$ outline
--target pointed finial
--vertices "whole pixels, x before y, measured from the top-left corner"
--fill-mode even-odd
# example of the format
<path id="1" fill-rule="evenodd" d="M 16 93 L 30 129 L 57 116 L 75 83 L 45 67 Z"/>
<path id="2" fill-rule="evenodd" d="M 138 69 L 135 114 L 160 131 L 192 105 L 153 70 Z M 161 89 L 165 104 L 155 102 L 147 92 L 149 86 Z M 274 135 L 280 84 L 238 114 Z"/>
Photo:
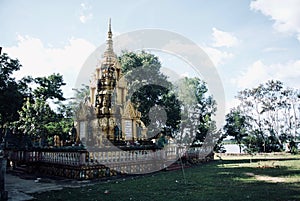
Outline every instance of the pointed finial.
<path id="1" fill-rule="evenodd" d="M 111 24 L 111 18 L 109 18 L 109 24 L 108 37 L 110 40 L 112 37 Z"/>

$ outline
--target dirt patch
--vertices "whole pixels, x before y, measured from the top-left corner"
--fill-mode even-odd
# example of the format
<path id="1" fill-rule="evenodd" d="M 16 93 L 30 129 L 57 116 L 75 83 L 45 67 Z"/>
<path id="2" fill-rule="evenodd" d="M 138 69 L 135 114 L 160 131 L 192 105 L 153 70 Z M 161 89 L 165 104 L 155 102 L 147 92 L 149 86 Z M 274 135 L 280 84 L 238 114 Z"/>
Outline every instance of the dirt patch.
<path id="1" fill-rule="evenodd" d="M 250 177 L 254 177 L 254 178 L 259 181 L 263 181 L 271 183 L 290 183 L 299 182 L 300 180 L 300 179 L 296 179 L 296 178 L 294 179 L 282 177 L 275 177 L 263 175 L 258 175 L 251 172 L 248 172 L 244 174 Z"/>
<path id="2" fill-rule="evenodd" d="M 287 182 L 285 178 L 279 177 L 264 176 L 260 175 L 255 175 L 255 179 L 259 181 L 263 181 L 273 183 L 280 183 Z"/>

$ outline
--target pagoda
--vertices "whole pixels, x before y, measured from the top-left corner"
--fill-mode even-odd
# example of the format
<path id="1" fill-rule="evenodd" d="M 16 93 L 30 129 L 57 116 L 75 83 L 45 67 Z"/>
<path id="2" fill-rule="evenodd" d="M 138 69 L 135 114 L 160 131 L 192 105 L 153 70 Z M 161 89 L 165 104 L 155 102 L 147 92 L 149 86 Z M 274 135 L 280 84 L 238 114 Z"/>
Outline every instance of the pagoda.
<path id="1" fill-rule="evenodd" d="M 106 49 L 103 54 L 97 65 L 90 84 L 90 93 L 88 101 L 81 104 L 80 109 L 77 115 L 77 123 L 78 139 L 84 142 L 83 138 L 90 142 L 94 142 L 98 145 L 101 145 L 103 141 L 120 142 L 144 140 L 146 136 L 146 127 L 140 119 L 141 117 L 141 113 L 135 109 L 132 103 L 127 99 L 128 89 L 126 80 L 124 78 L 118 58 L 113 49 L 113 44 L 111 26 L 111 20 L 109 20 L 108 37 L 106 43 Z"/>

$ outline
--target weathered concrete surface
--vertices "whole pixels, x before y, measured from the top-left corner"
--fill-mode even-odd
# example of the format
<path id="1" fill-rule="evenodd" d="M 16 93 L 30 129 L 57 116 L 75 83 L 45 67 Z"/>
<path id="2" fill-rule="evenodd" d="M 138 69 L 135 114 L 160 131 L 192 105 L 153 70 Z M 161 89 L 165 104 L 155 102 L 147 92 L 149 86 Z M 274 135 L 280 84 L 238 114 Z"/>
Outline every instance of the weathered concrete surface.
<path id="1" fill-rule="evenodd" d="M 54 180 L 46 178 L 37 178 L 32 176 L 28 177 L 24 176 L 18 176 L 8 173 L 6 175 L 6 189 L 8 192 L 8 200 L 11 201 L 20 201 L 31 200 L 35 199 L 29 194 L 36 193 L 40 193 L 55 190 L 60 190 L 64 188 L 65 187 L 71 187 L 75 188 L 83 186 L 88 185 L 91 183 L 89 182 L 84 181 L 82 182 L 78 181 L 66 180 Z"/>
<path id="2" fill-rule="evenodd" d="M 21 179 L 20 177 L 9 174 L 7 174 L 6 177 L 6 189 L 8 192 L 8 200 L 15 201 L 31 200 L 34 198 L 31 196 L 27 194 L 34 193 L 43 192 L 53 190 L 59 190 L 63 188 L 64 187 L 60 185 L 55 183 L 46 183 L 41 180 L 25 179 Z"/>

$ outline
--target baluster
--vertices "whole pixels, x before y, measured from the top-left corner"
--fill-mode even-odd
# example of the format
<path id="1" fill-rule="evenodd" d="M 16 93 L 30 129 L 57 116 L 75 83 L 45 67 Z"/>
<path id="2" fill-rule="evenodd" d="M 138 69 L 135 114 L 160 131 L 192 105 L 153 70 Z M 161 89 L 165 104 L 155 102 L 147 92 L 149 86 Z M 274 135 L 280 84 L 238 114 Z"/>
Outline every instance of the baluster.
<path id="1" fill-rule="evenodd" d="M 101 164 L 103 159 L 103 152 L 98 152 L 99 155 L 98 162 L 99 163 Z"/>
<path id="2" fill-rule="evenodd" d="M 128 161 L 132 160 L 131 159 L 131 151 L 126 152 L 128 153 Z"/>
<path id="3" fill-rule="evenodd" d="M 63 152 L 61 152 L 61 158 L 60 162 L 61 164 L 65 164 L 65 153 Z"/>
<path id="4" fill-rule="evenodd" d="M 123 162 L 123 152 L 121 151 L 119 151 L 119 160 L 117 161 L 122 162 Z"/>
<path id="5" fill-rule="evenodd" d="M 64 164 L 69 164 L 68 158 L 69 152 L 65 152 L 64 155 Z"/>
<path id="6" fill-rule="evenodd" d="M 109 152 L 107 150 L 106 155 L 105 163 L 108 163 L 109 161 Z"/>
<path id="7" fill-rule="evenodd" d="M 72 161 L 74 165 L 78 165 L 79 160 L 78 162 L 78 160 L 79 156 L 78 158 L 79 154 L 80 153 L 73 153 L 72 160 Z"/>
<path id="8" fill-rule="evenodd" d="M 72 165 L 76 165 L 73 163 L 75 162 L 74 159 L 74 152 L 71 152 L 70 154 L 70 158 L 69 161 L 70 159 L 70 164 Z"/>
<path id="9" fill-rule="evenodd" d="M 81 153 L 79 152 L 78 151 L 75 155 L 75 159 L 74 157 L 76 165 L 80 165 L 80 159 Z"/>
<path id="10" fill-rule="evenodd" d="M 119 163 L 121 160 L 121 151 L 118 151 L 118 155 L 117 162 Z"/>
<path id="11" fill-rule="evenodd" d="M 103 155 L 101 154 L 104 152 L 98 152 L 98 163 L 100 163 L 101 164 L 103 159 Z"/>
<path id="12" fill-rule="evenodd" d="M 81 164 L 86 164 L 86 153 L 84 152 L 81 153 L 80 164 L 83 165 Z"/>
<path id="13" fill-rule="evenodd" d="M 61 151 L 60 158 L 60 163 L 63 164 L 64 164 L 65 160 L 64 159 L 64 154 L 66 153 L 62 152 Z"/>
<path id="14" fill-rule="evenodd" d="M 62 163 L 62 154 L 64 153 L 60 152 L 58 154 L 58 163 Z"/>
<path id="15" fill-rule="evenodd" d="M 131 152 L 129 151 L 127 151 L 128 156 L 127 154 L 128 158 L 127 159 L 129 162 L 131 157 Z"/>
<path id="16" fill-rule="evenodd" d="M 48 156 L 49 156 L 47 163 L 48 162 L 52 163 L 53 162 L 52 159 L 52 153 L 50 152 L 48 152 Z"/>

